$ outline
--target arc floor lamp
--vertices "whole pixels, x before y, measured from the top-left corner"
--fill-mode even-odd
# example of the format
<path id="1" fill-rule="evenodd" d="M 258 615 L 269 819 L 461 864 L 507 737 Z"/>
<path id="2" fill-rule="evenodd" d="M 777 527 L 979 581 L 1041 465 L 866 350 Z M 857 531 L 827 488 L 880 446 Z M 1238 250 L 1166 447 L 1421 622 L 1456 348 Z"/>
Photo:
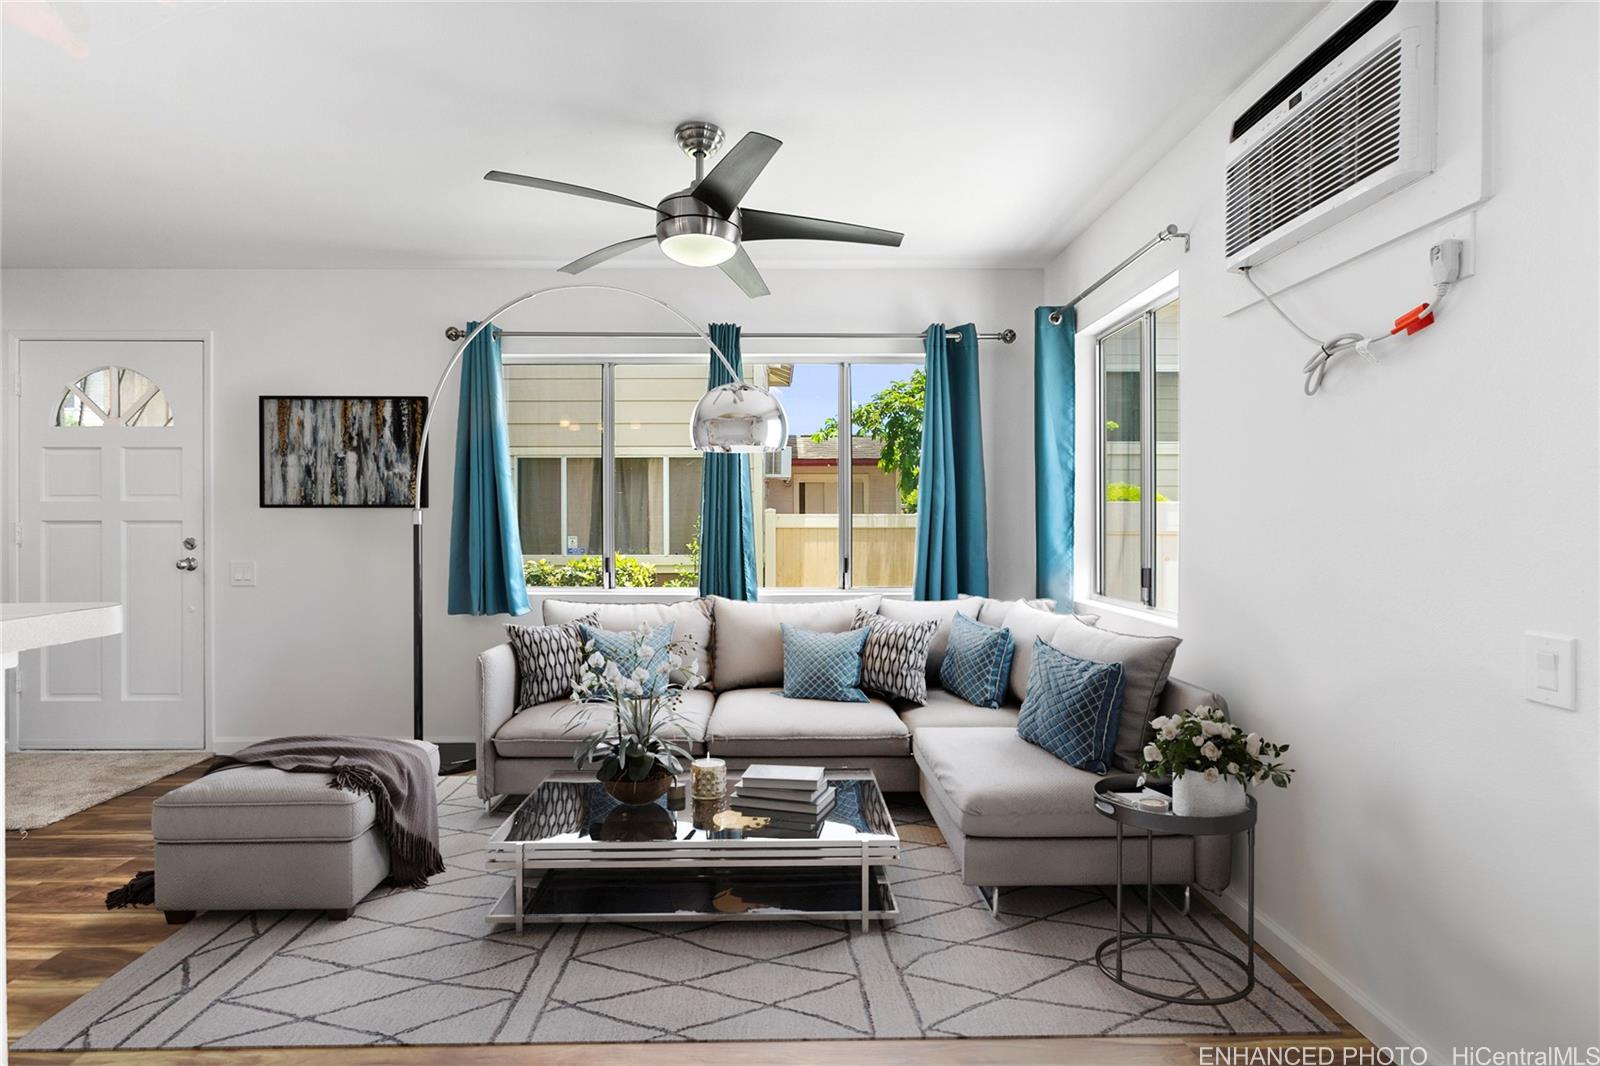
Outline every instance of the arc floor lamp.
<path id="1" fill-rule="evenodd" d="M 788 437 L 787 417 L 780 401 L 766 387 L 744 382 L 724 354 L 703 329 L 679 309 L 659 299 L 626 287 L 597 284 L 551 286 L 523 293 L 495 309 L 463 337 L 438 378 L 425 418 L 414 469 L 422 471 L 432 426 L 444 388 L 472 342 L 508 311 L 541 297 L 576 291 L 594 291 L 630 295 L 669 312 L 689 327 L 728 372 L 731 382 L 709 389 L 696 405 L 690 424 L 690 441 L 698 452 L 749 453 L 781 450 Z M 423 512 L 419 493 L 415 492 L 412 514 L 413 576 L 413 661 L 414 737 L 424 739 L 424 647 Z M 441 744 L 441 774 L 471 770 L 475 763 L 474 745 L 459 742 Z"/>

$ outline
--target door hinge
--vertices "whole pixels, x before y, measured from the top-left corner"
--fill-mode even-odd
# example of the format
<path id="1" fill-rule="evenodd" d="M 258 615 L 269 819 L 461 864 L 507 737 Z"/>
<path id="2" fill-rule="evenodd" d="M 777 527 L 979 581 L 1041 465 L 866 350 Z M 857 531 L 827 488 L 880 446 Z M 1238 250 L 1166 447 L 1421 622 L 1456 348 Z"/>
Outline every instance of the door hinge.
<path id="1" fill-rule="evenodd" d="M 14 526 L 13 541 L 15 545 L 19 546 L 23 544 L 23 525 L 19 520 L 13 523 Z"/>

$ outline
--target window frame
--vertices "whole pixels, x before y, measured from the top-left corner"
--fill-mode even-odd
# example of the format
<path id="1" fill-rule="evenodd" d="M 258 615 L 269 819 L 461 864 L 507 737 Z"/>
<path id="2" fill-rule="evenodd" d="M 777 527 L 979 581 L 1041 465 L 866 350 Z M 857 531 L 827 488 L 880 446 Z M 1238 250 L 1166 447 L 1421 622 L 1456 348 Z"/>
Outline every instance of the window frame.
<path id="1" fill-rule="evenodd" d="M 1157 464 L 1160 442 L 1156 439 L 1158 375 L 1156 345 L 1156 315 L 1159 310 L 1180 299 L 1180 288 L 1175 279 L 1148 292 L 1091 327 L 1087 334 L 1094 344 L 1093 373 L 1094 421 L 1094 505 L 1092 522 L 1094 563 L 1092 595 L 1102 603 L 1167 617 L 1174 613 L 1156 606 L 1159 600 L 1157 553 Z M 1140 323 L 1139 387 L 1140 599 L 1128 600 L 1108 594 L 1106 587 L 1108 578 L 1106 552 L 1108 470 L 1106 462 L 1108 405 L 1105 386 L 1106 364 L 1104 341 L 1133 323 Z M 1177 374 L 1181 382 L 1181 344 Z"/>
<path id="2" fill-rule="evenodd" d="M 914 369 L 925 367 L 925 352 L 909 353 L 742 353 L 742 367 L 782 364 L 798 366 L 832 366 L 836 372 L 838 441 L 838 584 L 831 586 L 760 586 L 761 595 L 805 595 L 856 590 L 851 571 L 855 479 L 851 443 L 854 428 L 852 418 L 851 368 L 856 365 L 881 364 L 906 365 Z M 705 353 L 502 353 L 502 365 L 580 365 L 601 367 L 602 565 L 602 585 L 535 589 L 537 593 L 647 592 L 651 590 L 618 587 L 615 583 L 616 534 L 615 481 L 616 402 L 615 373 L 617 366 L 708 365 Z M 670 509 L 670 455 L 663 455 L 663 506 Z M 563 539 L 566 535 L 566 456 L 560 456 L 562 476 L 561 497 Z M 519 455 L 511 453 L 514 492 L 520 491 Z M 910 592 L 909 585 L 870 589 L 887 593 Z M 643 561 L 661 557 L 635 555 Z M 667 518 L 663 529 L 671 529 Z M 765 476 L 759 467 L 754 474 Z M 753 466 L 761 457 L 752 457 Z M 543 557 L 523 555 L 523 559 Z"/>

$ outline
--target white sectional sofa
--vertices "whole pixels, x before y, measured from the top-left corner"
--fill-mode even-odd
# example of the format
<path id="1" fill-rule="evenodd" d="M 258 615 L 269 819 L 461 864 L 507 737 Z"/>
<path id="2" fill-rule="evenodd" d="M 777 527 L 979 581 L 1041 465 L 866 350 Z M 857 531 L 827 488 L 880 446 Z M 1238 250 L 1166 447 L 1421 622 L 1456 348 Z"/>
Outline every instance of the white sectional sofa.
<path id="1" fill-rule="evenodd" d="M 920 792 L 962 866 L 964 881 L 970 885 L 1105 884 L 1115 880 L 1114 824 L 1093 810 L 1092 797 L 1097 775 L 1071 766 L 1017 736 L 1016 721 L 1036 636 L 1049 642 L 1071 619 L 1026 602 L 972 598 L 934 602 L 892 600 L 874 595 L 815 603 L 746 603 L 714 597 L 669 604 L 605 604 L 547 599 L 542 605 L 544 624 L 564 623 L 595 612 L 602 628 L 622 631 L 673 620 L 677 637 L 693 637 L 702 649 L 706 687 L 685 693 L 681 709 L 689 750 L 726 759 L 735 769 L 754 761 L 820 764 L 833 768 L 872 769 L 885 792 Z M 828 632 L 848 631 L 859 608 L 901 621 L 941 620 L 930 647 L 927 702 L 899 708 L 876 696 L 861 704 L 784 698 L 781 623 Z M 565 699 L 518 709 L 516 659 L 508 642 L 480 655 L 479 794 L 484 798 L 529 792 L 551 773 L 570 771 L 579 731 L 570 729 L 572 707 Z M 958 612 L 1011 630 L 1016 647 L 1006 705 L 996 708 L 977 707 L 937 686 L 952 616 Z M 1153 851 L 1157 883 L 1223 889 L 1228 881 L 1232 853 L 1226 838 L 1158 837 Z M 1227 708 L 1220 695 L 1162 675 L 1156 713 L 1167 714 L 1205 704 Z M 1145 848 L 1127 848 L 1125 877 L 1143 879 Z M 1124 719 L 1125 742 L 1142 741 L 1146 723 Z"/>

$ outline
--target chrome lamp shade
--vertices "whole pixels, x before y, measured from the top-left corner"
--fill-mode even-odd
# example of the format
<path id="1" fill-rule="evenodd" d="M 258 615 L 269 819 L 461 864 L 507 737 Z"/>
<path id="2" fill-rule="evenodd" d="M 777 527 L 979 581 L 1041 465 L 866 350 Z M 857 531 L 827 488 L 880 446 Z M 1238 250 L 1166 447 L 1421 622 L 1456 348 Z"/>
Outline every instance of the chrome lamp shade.
<path id="1" fill-rule="evenodd" d="M 711 388 L 696 405 L 691 422 L 691 439 L 693 447 L 698 451 L 744 453 L 779 451 L 787 445 L 789 432 L 786 412 L 777 397 L 766 388 L 744 382 L 735 382 Z"/>

